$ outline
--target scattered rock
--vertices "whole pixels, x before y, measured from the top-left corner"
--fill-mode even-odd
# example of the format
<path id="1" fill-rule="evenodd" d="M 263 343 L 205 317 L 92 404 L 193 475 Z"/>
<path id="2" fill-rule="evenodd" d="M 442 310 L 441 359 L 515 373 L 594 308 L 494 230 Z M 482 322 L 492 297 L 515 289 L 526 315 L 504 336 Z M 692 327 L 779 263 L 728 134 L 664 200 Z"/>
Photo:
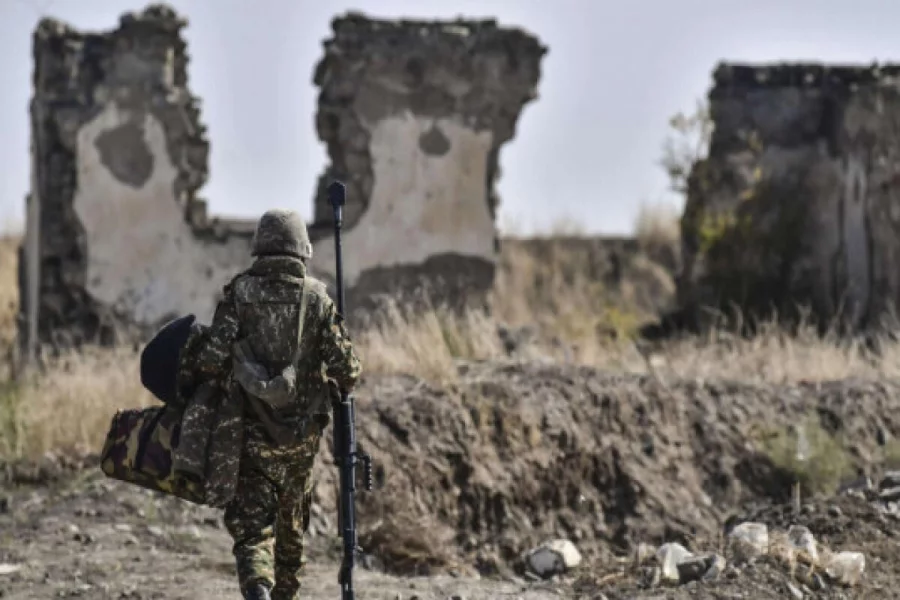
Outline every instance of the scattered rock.
<path id="1" fill-rule="evenodd" d="M 684 584 L 699 580 L 710 581 L 719 577 L 726 567 L 726 562 L 724 558 L 716 554 L 710 554 L 703 556 L 697 556 L 677 563 L 676 568 L 678 576 L 678 582 Z"/>
<path id="2" fill-rule="evenodd" d="M 21 570 L 22 566 L 8 563 L 0 563 L 0 576 L 10 575 L 17 572 Z"/>
<path id="3" fill-rule="evenodd" d="M 900 487 L 900 471 L 886 471 L 879 485 L 879 490 L 884 490 L 890 488 L 895 488 Z"/>
<path id="4" fill-rule="evenodd" d="M 736 526 L 729 535 L 729 546 L 734 555 L 734 560 L 741 562 L 752 560 L 767 553 L 769 545 L 769 540 L 768 527 L 764 524 L 753 522 L 745 522 Z"/>
<path id="5" fill-rule="evenodd" d="M 712 554 L 707 557 L 708 566 L 707 571 L 703 574 L 702 579 L 704 581 L 714 581 L 723 575 L 727 567 L 727 562 L 725 558 L 718 554 Z"/>
<path id="6" fill-rule="evenodd" d="M 660 575 L 663 582 L 672 582 L 677 583 L 681 581 L 681 576 L 679 572 L 678 565 L 694 558 L 694 554 L 678 543 L 666 543 L 659 548 L 655 556 L 661 571 Z"/>
<path id="7" fill-rule="evenodd" d="M 789 541 L 793 548 L 800 553 L 800 558 L 805 558 L 807 562 L 814 564 L 818 562 L 818 553 L 816 541 L 810 530 L 804 526 L 794 525 L 789 528 L 787 533 Z"/>
<path id="8" fill-rule="evenodd" d="M 859 582 L 865 569 L 865 557 L 862 553 L 845 551 L 830 555 L 826 559 L 824 567 L 826 573 L 830 579 L 842 585 L 853 586 Z"/>
<path id="9" fill-rule="evenodd" d="M 879 495 L 879 499 L 884 502 L 894 502 L 900 500 L 900 486 L 882 490 Z"/>
<path id="10" fill-rule="evenodd" d="M 565 572 L 576 567 L 581 563 L 582 557 L 579 551 L 571 541 L 563 539 L 558 539 L 546 543 L 532 551 L 527 558 L 527 565 L 533 573 L 545 579 Z"/>

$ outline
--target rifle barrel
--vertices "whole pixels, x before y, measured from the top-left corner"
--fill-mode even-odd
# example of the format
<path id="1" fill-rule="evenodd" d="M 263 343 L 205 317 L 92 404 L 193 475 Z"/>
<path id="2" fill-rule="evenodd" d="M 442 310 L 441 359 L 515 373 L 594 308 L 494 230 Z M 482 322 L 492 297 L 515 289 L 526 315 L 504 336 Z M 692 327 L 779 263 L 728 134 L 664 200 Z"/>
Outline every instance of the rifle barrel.
<path id="1" fill-rule="evenodd" d="M 343 559 L 338 578 L 341 589 L 341 600 L 354 600 L 352 573 L 357 545 L 357 536 L 355 516 L 355 469 L 357 461 L 356 441 L 354 427 L 354 398 L 344 390 L 340 390 L 340 400 L 334 425 L 334 455 L 340 471 L 339 527 L 343 542 Z M 335 256 L 335 278 L 338 314 L 345 318 L 345 292 L 344 288 L 341 232 L 342 226 L 342 208 L 345 202 L 345 189 L 342 183 L 335 181 L 328 186 L 328 194 L 334 210 Z"/>

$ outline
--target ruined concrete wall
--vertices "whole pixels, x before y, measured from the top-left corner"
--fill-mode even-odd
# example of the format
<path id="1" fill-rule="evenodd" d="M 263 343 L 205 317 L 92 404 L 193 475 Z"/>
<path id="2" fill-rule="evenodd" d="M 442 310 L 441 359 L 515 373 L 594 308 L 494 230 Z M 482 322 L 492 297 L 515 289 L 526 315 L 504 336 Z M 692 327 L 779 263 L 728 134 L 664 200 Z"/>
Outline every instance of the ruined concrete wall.
<path id="1" fill-rule="evenodd" d="M 196 195 L 206 179 L 209 148 L 197 103 L 188 86 L 186 45 L 180 32 L 187 23 L 164 5 L 152 5 L 139 14 L 123 15 L 117 30 L 85 34 L 52 19 L 42 20 L 34 33 L 33 182 L 28 201 L 27 237 L 21 253 L 22 322 L 26 340 L 67 345 L 83 341 L 111 342 L 147 332 L 173 316 L 192 312 L 208 323 L 225 281 L 249 264 L 252 224 L 226 223 L 207 217 L 205 202 Z M 319 136 L 327 144 L 332 163 L 322 180 L 335 175 L 347 183 L 349 195 L 345 215 L 345 270 L 352 307 L 382 291 L 396 291 L 449 281 L 464 298 L 491 285 L 496 248 L 494 183 L 500 146 L 512 137 L 522 105 L 534 98 L 543 46 L 522 31 L 500 29 L 492 21 L 444 23 L 382 22 L 351 15 L 333 21 L 334 37 L 325 43 L 326 53 L 314 76 L 322 91 L 316 123 Z M 332 280 L 334 255 L 330 209 L 321 193 L 315 203 L 313 274 Z"/>
<path id="2" fill-rule="evenodd" d="M 28 202 L 28 234 L 20 264 L 24 325 L 36 322 L 39 342 L 111 341 L 137 326 L 155 326 L 175 314 L 193 313 L 208 322 L 223 283 L 248 262 L 251 231 L 208 220 L 205 202 L 195 195 L 206 180 L 209 148 L 197 101 L 188 88 L 186 44 L 179 33 L 186 23 L 170 9 L 156 4 L 139 14 L 123 15 L 117 30 L 103 33 L 83 33 L 53 19 L 42 19 L 33 35 L 34 93 L 31 107 L 34 178 Z M 29 291 L 37 291 L 37 302 L 31 301 Z"/>
<path id="3" fill-rule="evenodd" d="M 493 187 L 499 173 L 498 158 L 500 147 L 514 136 L 516 123 L 525 104 L 535 98 L 541 60 L 547 50 L 534 37 L 518 29 L 501 29 L 494 21 L 396 22 L 374 20 L 352 13 L 332 21 L 333 37 L 325 42 L 325 56 L 315 70 L 314 82 L 321 88 L 316 123 L 319 138 L 326 143 L 331 163 L 320 183 L 319 190 L 333 176 L 347 182 L 348 204 L 345 213 L 345 274 L 350 290 L 347 301 L 356 305 L 383 292 L 414 289 L 423 282 L 439 291 L 442 300 L 476 296 L 491 286 L 498 245 L 495 219 L 498 201 Z M 314 242 L 313 268 L 325 279 L 333 276 L 333 244 L 329 238 Z M 326 234 L 332 211 L 320 192 L 315 205 L 315 238 Z"/>
<path id="4" fill-rule="evenodd" d="M 747 317 L 768 317 L 776 310 L 782 317 L 798 317 L 798 307 L 806 307 L 821 324 L 838 320 L 853 330 L 879 324 L 894 311 L 900 297 L 900 172 L 900 67 L 829 67 L 817 65 L 787 65 L 765 66 L 722 65 L 716 70 L 709 100 L 715 127 L 708 158 L 694 167 L 683 222 L 684 268 L 679 285 L 679 302 L 697 325 L 707 306 L 727 311 L 737 306 Z"/>

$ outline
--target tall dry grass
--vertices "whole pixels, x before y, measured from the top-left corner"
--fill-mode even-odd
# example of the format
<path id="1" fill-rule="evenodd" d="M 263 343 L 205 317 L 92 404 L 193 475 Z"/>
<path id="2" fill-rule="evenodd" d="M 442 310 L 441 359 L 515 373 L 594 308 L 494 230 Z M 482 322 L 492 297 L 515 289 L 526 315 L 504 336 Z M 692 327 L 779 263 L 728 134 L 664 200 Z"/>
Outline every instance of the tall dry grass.
<path id="1" fill-rule="evenodd" d="M 18 383 L 7 382 L 0 389 L 0 457 L 41 456 L 47 453 L 73 453 L 78 455 L 99 451 L 112 417 L 118 409 L 145 406 L 153 402 L 153 397 L 139 384 L 138 355 L 130 348 L 92 351 L 65 356 L 51 361 L 47 375 L 25 379 Z"/>
<path id="2" fill-rule="evenodd" d="M 567 254 L 562 243 L 550 254 L 538 257 L 520 248 L 506 251 L 489 314 L 474 312 L 461 316 L 437 309 L 413 316 L 395 306 L 379 326 L 354 334 L 367 375 L 406 373 L 437 382 L 455 379 L 459 361 L 509 359 L 507 346 L 511 338 L 519 340 L 516 358 L 588 365 L 603 369 L 637 373 L 653 372 L 663 377 L 785 382 L 853 377 L 871 378 L 894 377 L 900 374 L 900 350 L 897 343 L 886 339 L 877 358 L 858 344 L 834 336 L 822 338 L 810 326 L 791 336 L 774 326 L 764 327 L 758 336 L 748 339 L 722 332 L 668 342 L 647 353 L 630 334 L 649 315 L 634 312 L 630 298 L 616 295 L 575 266 L 584 258 Z M 18 382 L 0 382 L 0 458 L 38 456 L 48 452 L 98 451 L 115 410 L 145 405 L 154 401 L 138 382 L 138 354 L 130 349 L 116 349 L 65 356 L 51 362 L 43 375 Z M 13 342 L 16 306 L 16 240 L 8 236 L 0 241 L 0 341 L 6 348 Z M 642 236 L 671 241 L 672 229 L 647 216 Z"/>
<path id="3" fill-rule="evenodd" d="M 18 260 L 17 255 L 20 236 L 14 233 L 0 233 L 0 348 L 9 348 L 13 343 L 16 336 L 16 323 L 19 301 L 18 278 Z"/>
<path id="4" fill-rule="evenodd" d="M 50 452 L 58 453 L 96 451 L 102 442 L 112 416 L 120 408 L 146 405 L 153 401 L 152 396 L 139 384 L 138 355 L 131 349 L 97 350 L 63 356 L 49 361 L 46 375 L 29 377 L 17 382 L 11 381 L 12 369 L 9 358 L 16 339 L 16 324 L 19 302 L 17 268 L 17 250 L 22 236 L 7 227 L 0 235 L 0 361 L 0 459 L 21 456 L 35 457 Z"/>
<path id="5" fill-rule="evenodd" d="M 642 204 L 635 219 L 634 230 L 634 237 L 644 246 L 667 246 L 674 247 L 678 245 L 681 237 L 680 226 L 681 213 L 675 205 L 663 202 Z"/>
<path id="6" fill-rule="evenodd" d="M 813 325 L 800 327 L 795 333 L 788 333 L 775 324 L 761 326 L 758 334 L 750 338 L 719 331 L 703 337 L 687 337 L 659 343 L 649 352 L 635 338 L 613 339 L 598 336 L 591 345 L 573 348 L 563 339 L 556 342 L 538 337 L 530 356 L 540 356 L 548 360 L 640 374 L 652 373 L 678 379 L 723 380 L 781 384 L 851 378 L 874 379 L 900 377 L 900 344 L 890 338 L 883 341 L 876 356 L 861 341 L 844 339 L 836 335 L 820 335 Z M 405 317 L 398 310 L 387 324 L 376 330 L 361 332 L 357 340 L 368 374 L 405 373 L 433 379 L 453 379 L 458 360 L 492 360 L 509 358 L 497 332 L 497 323 L 485 315 L 471 314 L 461 318 L 437 311 L 418 316 Z M 578 340 L 584 344 L 589 338 L 583 337 Z M 463 345 L 455 340 L 467 340 Z"/>

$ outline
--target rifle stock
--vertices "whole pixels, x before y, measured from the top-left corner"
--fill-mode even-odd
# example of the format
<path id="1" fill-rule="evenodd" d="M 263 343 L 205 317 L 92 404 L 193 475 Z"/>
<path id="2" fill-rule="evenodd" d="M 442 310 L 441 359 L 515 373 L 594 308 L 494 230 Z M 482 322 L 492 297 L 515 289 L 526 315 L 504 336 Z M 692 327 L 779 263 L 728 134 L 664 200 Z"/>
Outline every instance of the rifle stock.
<path id="1" fill-rule="evenodd" d="M 342 600 L 354 600 L 352 575 L 357 549 L 357 537 L 355 508 L 356 468 L 358 461 L 362 459 L 365 472 L 367 490 L 372 490 L 372 473 L 370 456 L 364 454 L 360 455 L 357 451 L 355 427 L 355 409 L 353 396 L 344 390 L 339 390 L 339 401 L 334 408 L 333 438 L 335 463 L 339 468 L 340 478 L 340 497 L 338 511 L 338 526 L 343 544 L 343 559 L 338 575 Z M 334 180 L 326 189 L 334 211 L 335 245 L 335 273 L 337 300 L 337 309 L 341 317 L 345 316 L 345 304 L 341 239 L 342 209 L 345 202 L 345 188 L 343 184 Z"/>

